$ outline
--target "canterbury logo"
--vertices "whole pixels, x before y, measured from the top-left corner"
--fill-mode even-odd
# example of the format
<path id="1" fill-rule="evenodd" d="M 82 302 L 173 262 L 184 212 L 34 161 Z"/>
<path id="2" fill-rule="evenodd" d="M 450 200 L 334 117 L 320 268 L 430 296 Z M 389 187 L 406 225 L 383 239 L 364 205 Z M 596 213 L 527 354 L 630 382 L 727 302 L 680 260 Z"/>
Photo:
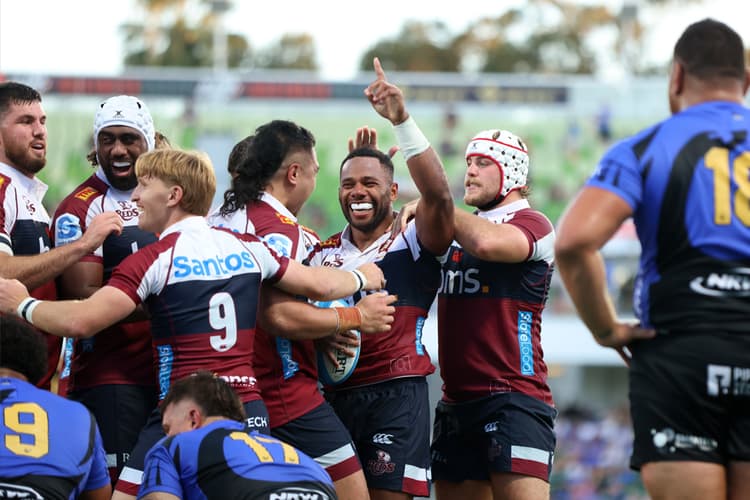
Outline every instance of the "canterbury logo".
<path id="1" fill-rule="evenodd" d="M 383 444 L 388 445 L 393 444 L 393 435 L 384 433 L 378 433 L 373 435 L 372 442 L 376 444 Z"/>

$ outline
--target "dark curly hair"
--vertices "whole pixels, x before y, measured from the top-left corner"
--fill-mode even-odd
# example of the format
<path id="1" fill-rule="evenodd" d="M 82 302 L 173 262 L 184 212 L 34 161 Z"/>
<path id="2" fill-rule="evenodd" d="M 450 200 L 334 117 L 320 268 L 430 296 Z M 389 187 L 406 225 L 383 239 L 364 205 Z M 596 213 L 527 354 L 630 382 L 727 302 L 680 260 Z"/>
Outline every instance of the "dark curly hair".
<path id="1" fill-rule="evenodd" d="M 309 130 L 290 121 L 282 120 L 273 120 L 257 128 L 248 144 L 246 155 L 234 168 L 236 174 L 233 178 L 231 186 L 224 194 L 224 202 L 220 209 L 220 215 L 226 216 L 240 209 L 249 202 L 258 199 L 270 180 L 283 165 L 284 160 L 290 154 L 302 151 L 311 151 L 316 143 L 314 136 Z"/>
<path id="2" fill-rule="evenodd" d="M 47 344 L 43 335 L 30 324 L 14 316 L 4 314 L 0 314 L 0 367 L 16 371 L 25 376 L 30 383 L 37 384 L 43 377 L 47 370 Z"/>

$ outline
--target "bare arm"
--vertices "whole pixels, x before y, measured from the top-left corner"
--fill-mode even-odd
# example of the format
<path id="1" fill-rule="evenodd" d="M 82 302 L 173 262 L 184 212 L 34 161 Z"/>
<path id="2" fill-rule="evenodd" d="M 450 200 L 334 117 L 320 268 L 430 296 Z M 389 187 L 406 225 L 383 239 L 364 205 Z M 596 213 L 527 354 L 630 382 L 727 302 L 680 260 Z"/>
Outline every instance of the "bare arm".
<path id="1" fill-rule="evenodd" d="M 9 279 L 17 279 L 32 290 L 52 280 L 68 267 L 76 263 L 84 256 L 98 248 L 110 233 L 114 232 L 118 234 L 122 231 L 122 222 L 119 216 L 114 212 L 104 212 L 93 219 L 89 228 L 80 239 L 67 245 L 51 249 L 50 251 L 31 256 L 12 256 L 0 253 L 0 276 Z"/>
<path id="2" fill-rule="evenodd" d="M 585 187 L 573 201 L 559 222 L 555 247 L 556 262 L 561 276 L 581 319 L 592 333 L 595 339 L 600 345 L 618 348 L 628 343 L 635 338 L 645 338 L 653 336 L 653 331 L 640 329 L 619 321 L 607 287 L 605 267 L 599 249 L 612 237 L 623 222 L 632 215 L 632 210 L 626 202 L 611 192 L 599 188 Z"/>
<path id="3" fill-rule="evenodd" d="M 455 238 L 467 252 L 485 261 L 514 263 L 525 261 L 529 253 L 529 242 L 522 230 L 511 224 L 495 224 L 483 218 L 462 210 L 455 210 L 454 214 L 455 232 Z"/>
<path id="4" fill-rule="evenodd" d="M 58 294 L 60 299 L 80 299 L 89 297 L 99 289 L 103 284 L 103 267 L 101 263 L 97 262 L 77 262 L 63 271 L 58 280 Z"/>
<path id="5" fill-rule="evenodd" d="M 82 491 L 78 498 L 82 500 L 110 500 L 112 492 L 111 484 L 108 484 L 98 489 Z"/>
<path id="6" fill-rule="evenodd" d="M 420 240 L 432 253 L 440 255 L 446 251 L 454 237 L 453 217 L 454 207 L 449 185 L 440 158 L 421 133 L 415 123 L 409 120 L 410 116 L 406 110 L 402 90 L 387 81 L 379 60 L 375 57 L 374 64 L 377 79 L 365 90 L 365 94 L 375 110 L 394 125 L 400 148 L 404 155 L 411 176 L 421 196 L 416 212 L 416 228 Z M 420 145 L 413 149 L 414 144 Z"/>
<path id="7" fill-rule="evenodd" d="M 92 295 L 103 286 L 103 267 L 101 263 L 95 262 L 79 262 L 69 267 L 63 272 L 58 280 L 58 291 L 60 299 L 85 299 Z M 149 315 L 142 305 L 138 305 L 131 314 L 122 320 L 123 323 L 138 321 L 142 321 L 148 319 Z"/>
<path id="8" fill-rule="evenodd" d="M 87 299 L 81 300 L 49 301 L 36 301 L 31 314 L 32 322 L 38 328 L 53 335 L 78 338 L 83 337 L 89 337 L 126 317 L 135 309 L 136 305 L 130 297 L 119 289 L 109 286 L 104 286 Z M 17 280 L 9 280 L 0 278 L 0 310 L 7 313 L 16 314 L 19 304 L 28 297 L 28 292 L 23 284 Z M 25 319 L 29 320 L 29 314 Z"/>
<path id="9" fill-rule="evenodd" d="M 274 287 L 264 286 L 261 293 L 258 310 L 259 314 L 258 319 L 260 326 L 272 334 L 295 340 L 316 339 L 330 335 L 340 327 L 340 321 L 335 310 L 328 308 L 321 308 L 300 300 Z M 365 333 L 371 333 L 389 331 L 395 309 L 391 304 L 396 301 L 396 296 L 389 295 L 383 291 L 365 296 L 356 305 L 362 321 L 354 327 Z"/>
<path id="10" fill-rule="evenodd" d="M 286 292 L 295 295 L 301 295 L 314 300 L 331 300 L 350 296 L 360 290 L 358 279 L 353 272 L 325 267 L 313 267 L 305 266 L 294 260 L 290 260 L 287 270 L 279 281 L 274 285 Z M 365 275 L 365 290 L 378 290 L 383 288 L 385 282 L 383 274 L 379 267 L 372 263 L 367 263 L 357 269 Z"/>
<path id="11" fill-rule="evenodd" d="M 168 493 L 162 492 L 152 492 L 143 497 L 142 500 L 180 500 L 179 497 L 173 495 Z"/>
<path id="12" fill-rule="evenodd" d="M 434 254 L 441 255 L 447 250 L 454 238 L 454 225 L 450 223 L 454 215 L 454 206 L 448 183 L 441 162 L 435 151 L 430 147 L 427 151 L 408 160 L 407 164 L 412 178 L 421 194 L 415 217 L 415 223 L 418 236 L 423 245 Z"/>

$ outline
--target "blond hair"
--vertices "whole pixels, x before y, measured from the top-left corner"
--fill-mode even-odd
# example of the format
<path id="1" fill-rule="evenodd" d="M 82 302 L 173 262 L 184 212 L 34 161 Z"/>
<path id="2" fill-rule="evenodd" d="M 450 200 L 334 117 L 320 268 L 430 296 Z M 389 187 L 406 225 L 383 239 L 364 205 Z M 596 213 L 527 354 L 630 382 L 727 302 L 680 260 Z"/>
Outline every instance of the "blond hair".
<path id="1" fill-rule="evenodd" d="M 216 178 L 211 160 L 205 153 L 197 151 L 185 151 L 177 149 L 156 149 L 139 156 L 136 162 L 136 174 L 138 178 L 151 177 L 159 179 L 167 184 L 180 186 L 184 192 L 179 206 L 187 212 L 195 215 L 206 216 L 210 208 L 216 189 Z"/>

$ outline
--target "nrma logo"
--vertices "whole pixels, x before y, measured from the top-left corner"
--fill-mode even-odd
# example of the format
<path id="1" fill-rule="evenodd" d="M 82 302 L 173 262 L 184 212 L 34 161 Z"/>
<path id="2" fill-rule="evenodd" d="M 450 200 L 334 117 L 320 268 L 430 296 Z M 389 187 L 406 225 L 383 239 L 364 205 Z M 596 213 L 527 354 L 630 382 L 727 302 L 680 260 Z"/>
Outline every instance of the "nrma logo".
<path id="1" fill-rule="evenodd" d="M 479 270 L 475 268 L 470 268 L 463 270 L 441 270 L 441 275 L 442 281 L 439 293 L 448 294 L 452 294 L 475 293 L 479 292 L 481 288 L 481 284 L 478 278 Z"/>
<path id="2" fill-rule="evenodd" d="M 231 254 L 224 256 L 217 256 L 202 260 L 183 256 L 176 257 L 173 261 L 174 273 L 175 278 L 183 278 L 189 276 L 218 276 L 235 274 L 239 269 L 254 269 L 256 265 L 249 252 L 242 252 L 238 254 Z"/>
<path id="3" fill-rule="evenodd" d="M 690 288 L 695 292 L 704 295 L 719 297 L 750 297 L 750 268 L 737 268 L 725 273 L 711 273 L 706 276 L 695 277 L 690 283 Z"/>

